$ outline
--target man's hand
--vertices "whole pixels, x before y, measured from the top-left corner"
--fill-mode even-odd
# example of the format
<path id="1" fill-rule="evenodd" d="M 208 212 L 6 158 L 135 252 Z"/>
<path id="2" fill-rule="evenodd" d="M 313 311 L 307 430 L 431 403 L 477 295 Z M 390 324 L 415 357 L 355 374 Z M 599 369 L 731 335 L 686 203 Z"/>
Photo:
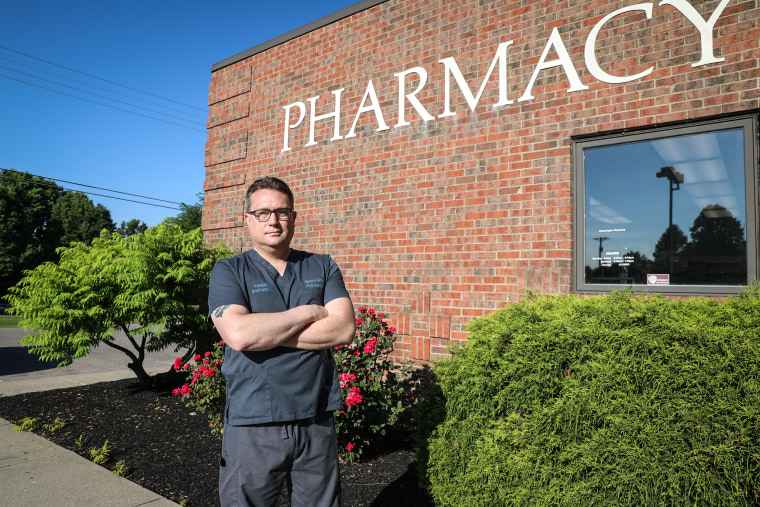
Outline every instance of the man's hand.
<path id="1" fill-rule="evenodd" d="M 328 315 L 324 318 L 315 321 L 305 327 L 281 345 L 289 347 L 312 350 L 321 350 L 350 344 L 355 334 L 355 315 L 352 303 L 349 298 L 338 298 L 327 303 L 324 307 Z"/>

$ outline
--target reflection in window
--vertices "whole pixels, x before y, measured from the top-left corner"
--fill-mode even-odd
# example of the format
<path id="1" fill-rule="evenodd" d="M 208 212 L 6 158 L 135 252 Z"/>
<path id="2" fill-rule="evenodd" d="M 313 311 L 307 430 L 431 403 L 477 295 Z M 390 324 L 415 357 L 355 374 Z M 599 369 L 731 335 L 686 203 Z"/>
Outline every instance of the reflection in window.
<path id="1" fill-rule="evenodd" d="M 754 191 L 753 120 L 747 119 L 639 135 L 593 142 L 581 142 L 576 145 L 576 160 L 582 160 L 579 181 L 582 185 L 577 216 L 585 216 L 582 232 L 575 237 L 582 242 L 582 256 L 575 256 L 584 269 L 576 277 L 578 289 L 593 289 L 592 285 L 705 286 L 745 286 L 756 273 L 756 259 L 748 259 L 748 241 L 756 243 L 754 202 L 747 203 L 747 186 Z"/>

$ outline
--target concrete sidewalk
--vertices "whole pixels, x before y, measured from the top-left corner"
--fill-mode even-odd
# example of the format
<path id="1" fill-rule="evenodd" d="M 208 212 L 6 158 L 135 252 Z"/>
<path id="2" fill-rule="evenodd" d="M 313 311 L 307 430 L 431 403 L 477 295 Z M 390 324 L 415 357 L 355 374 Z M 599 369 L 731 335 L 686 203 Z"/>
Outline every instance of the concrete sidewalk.
<path id="1" fill-rule="evenodd" d="M 126 479 L 112 475 L 110 471 L 33 433 L 16 431 L 10 422 L 0 419 L 0 507 L 39 507 L 43 506 L 70 507 L 135 507 L 169 507 L 177 504 Z M 0 350 L 12 364 L 0 378 L 0 396 L 11 396 L 22 393 L 56 389 L 135 377 L 134 373 L 127 368 L 128 358 L 123 353 L 109 347 L 101 346 L 85 357 L 77 360 L 70 366 L 57 369 L 28 357 L 19 353 L 18 341 L 24 336 L 23 330 L 14 329 L 0 329 Z M 168 371 L 176 355 L 171 351 L 149 354 L 145 361 L 145 368 L 151 374 Z"/>

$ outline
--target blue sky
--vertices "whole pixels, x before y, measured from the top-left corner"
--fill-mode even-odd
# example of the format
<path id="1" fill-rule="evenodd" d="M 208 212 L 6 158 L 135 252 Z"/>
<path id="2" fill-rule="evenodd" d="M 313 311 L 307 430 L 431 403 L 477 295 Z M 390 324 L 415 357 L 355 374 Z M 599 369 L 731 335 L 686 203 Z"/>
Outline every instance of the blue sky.
<path id="1" fill-rule="evenodd" d="M 92 200 L 108 208 L 116 225 L 136 217 L 152 226 L 178 213 L 177 203 L 195 204 L 203 184 L 208 90 L 212 65 L 247 49 L 358 2 L 351 0 L 269 2 L 253 1 L 135 0 L 83 1 L 25 0 L 3 2 L 0 10 L 0 77 L 0 123 L 0 167 L 80 184 L 161 199 L 152 200 L 59 182 L 63 187 L 87 192 Z M 165 208 L 93 195 L 101 194 L 161 205 Z M 62 86 L 57 83 L 118 100 L 129 104 L 124 104 Z M 113 108 L 125 109 L 158 119 L 147 118 Z M 70 97 L 74 94 L 110 107 Z M 79 73 L 89 74 L 113 83 L 102 81 Z"/>

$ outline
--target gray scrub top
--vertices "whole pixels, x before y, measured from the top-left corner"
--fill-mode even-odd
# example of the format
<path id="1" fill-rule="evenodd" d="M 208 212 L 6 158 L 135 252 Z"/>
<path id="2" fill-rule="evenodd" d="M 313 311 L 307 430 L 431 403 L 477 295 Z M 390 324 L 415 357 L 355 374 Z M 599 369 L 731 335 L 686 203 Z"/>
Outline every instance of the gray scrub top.
<path id="1" fill-rule="evenodd" d="M 314 417 L 320 412 L 339 410 L 342 405 L 337 369 L 330 350 L 314 351 L 279 347 L 266 351 L 241 352 L 225 347 L 222 371 L 226 380 L 227 396 L 225 414 L 225 424 L 242 425 L 292 421 Z M 329 256 L 292 250 L 283 276 L 253 249 L 227 259 L 218 260 L 212 271 L 208 299 L 210 312 L 222 305 L 235 304 L 244 306 L 252 312 L 275 313 L 306 304 L 325 304 L 334 299 L 349 297 L 338 266 Z"/>

